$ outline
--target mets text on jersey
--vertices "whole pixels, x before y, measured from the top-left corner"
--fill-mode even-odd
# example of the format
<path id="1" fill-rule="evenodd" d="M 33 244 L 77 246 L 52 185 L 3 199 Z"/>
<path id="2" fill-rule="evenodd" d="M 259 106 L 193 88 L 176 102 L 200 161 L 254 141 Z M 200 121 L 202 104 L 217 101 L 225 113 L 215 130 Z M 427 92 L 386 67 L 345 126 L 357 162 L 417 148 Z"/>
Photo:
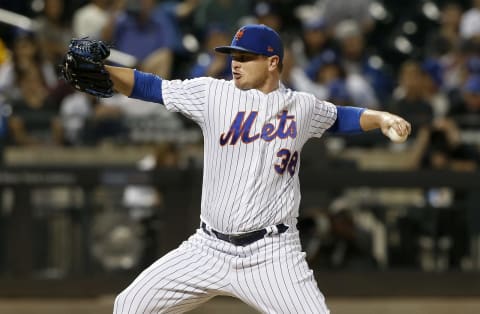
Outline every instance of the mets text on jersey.
<path id="1" fill-rule="evenodd" d="M 224 146 L 225 144 L 235 145 L 241 137 L 242 142 L 248 144 L 260 138 L 266 141 L 270 141 L 276 138 L 284 139 L 288 137 L 295 138 L 297 134 L 295 115 L 288 115 L 288 111 L 286 109 L 276 116 L 279 121 L 277 129 L 272 123 L 266 123 L 262 128 L 261 132 L 250 136 L 251 128 L 259 113 L 255 111 L 251 112 L 245 120 L 246 112 L 238 112 L 232 123 L 228 133 L 222 133 L 220 137 L 220 145 Z"/>

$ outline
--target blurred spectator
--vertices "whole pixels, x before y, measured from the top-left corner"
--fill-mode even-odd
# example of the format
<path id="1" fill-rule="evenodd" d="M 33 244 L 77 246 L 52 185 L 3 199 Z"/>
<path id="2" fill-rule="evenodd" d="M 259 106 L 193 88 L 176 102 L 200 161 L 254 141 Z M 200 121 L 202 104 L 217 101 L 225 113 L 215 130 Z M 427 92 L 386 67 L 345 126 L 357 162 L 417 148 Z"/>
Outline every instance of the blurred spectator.
<path id="1" fill-rule="evenodd" d="M 392 102 L 389 105 L 389 110 L 394 113 L 404 117 L 412 124 L 412 134 L 416 134 L 417 130 L 424 126 L 429 125 L 433 120 L 434 114 L 432 106 L 425 98 L 425 79 L 426 75 L 422 69 L 421 65 L 418 61 L 410 60 L 403 63 L 401 66 L 398 79 L 398 86 L 394 93 Z"/>
<path id="2" fill-rule="evenodd" d="M 328 95 L 328 90 L 325 86 L 321 86 L 312 81 L 308 76 L 304 69 L 298 65 L 298 61 L 295 57 L 290 46 L 286 45 L 284 48 L 284 54 L 282 74 L 281 78 L 284 85 L 288 88 L 299 91 L 315 91 L 315 95 L 321 99 L 327 99 Z"/>
<path id="3" fill-rule="evenodd" d="M 67 49 L 69 41 L 72 37 L 72 32 L 70 26 L 66 21 L 64 6 L 64 0 L 45 0 L 43 14 L 36 19 L 38 27 L 36 30 L 42 52 L 47 59 L 53 64 L 59 64 L 61 61 Z"/>
<path id="4" fill-rule="evenodd" d="M 197 59 L 190 72 L 190 77 L 211 76 L 217 78 L 231 79 L 232 76 L 229 56 L 224 54 L 215 53 L 214 47 L 228 45 L 231 37 L 224 29 L 222 26 L 214 26 L 212 25 L 207 33 L 205 37 L 204 46 L 198 55 Z"/>
<path id="5" fill-rule="evenodd" d="M 327 50 L 312 60 L 306 70 L 308 77 L 314 82 L 320 85 L 326 86 L 329 91 L 327 99 L 339 105 L 352 105 L 361 104 L 366 107 L 375 108 L 378 104 L 373 91 L 366 80 L 361 76 L 355 73 L 347 73 L 344 68 L 341 62 L 341 58 L 332 50 Z M 309 91 L 311 92 L 319 96 L 315 91 Z"/>
<path id="6" fill-rule="evenodd" d="M 439 22 L 440 23 L 439 28 L 434 28 L 426 35 L 425 52 L 426 55 L 432 57 L 440 57 L 448 54 L 456 49 L 460 44 L 460 23 L 463 11 L 461 5 L 453 1 L 445 3 L 442 7 Z"/>
<path id="7" fill-rule="evenodd" d="M 255 4 L 254 10 L 254 14 L 257 20 L 256 23 L 266 25 L 279 32 L 283 31 L 283 20 L 278 9 L 278 4 L 271 1 L 260 1 Z"/>
<path id="8" fill-rule="evenodd" d="M 297 64 L 301 67 L 306 67 L 310 60 L 324 51 L 333 47 L 333 44 L 331 39 L 331 35 L 327 27 L 326 21 L 322 18 L 314 17 L 316 18 L 303 20 L 302 23 L 301 33 L 297 40 L 293 40 L 291 49 Z"/>
<path id="9" fill-rule="evenodd" d="M 424 48 L 424 53 L 427 59 L 432 58 L 438 60 L 442 69 L 442 84 L 441 88 L 447 93 L 460 86 L 464 69 L 465 57 L 465 50 L 466 46 L 462 44 L 462 40 L 460 36 L 460 22 L 463 11 L 461 5 L 455 2 L 450 1 L 445 3 L 442 7 L 441 15 L 439 21 L 440 24 L 438 28 L 432 28 L 426 36 Z"/>
<path id="10" fill-rule="evenodd" d="M 14 96 L 17 90 L 16 87 L 16 83 L 18 80 L 18 76 L 22 73 L 38 69 L 41 74 L 40 78 L 47 88 L 51 90 L 55 89 L 58 85 L 58 78 L 53 64 L 43 58 L 34 33 L 28 32 L 21 30 L 17 30 L 15 39 L 14 40 L 10 59 L 0 65 L 0 91 L 4 93 L 4 95 Z"/>
<path id="11" fill-rule="evenodd" d="M 357 99 L 363 104 L 368 104 L 369 107 L 379 107 L 381 103 L 385 103 L 390 97 L 393 87 L 393 80 L 384 69 L 383 62 L 379 56 L 373 56 L 367 51 L 365 35 L 362 32 L 359 24 L 353 20 L 345 20 L 337 24 L 334 30 L 334 36 L 339 45 L 340 56 L 343 66 L 348 74 L 359 75 L 367 82 L 369 86 L 365 91 L 364 99 Z"/>
<path id="12" fill-rule="evenodd" d="M 458 171 L 472 171 L 477 169 L 480 164 L 480 154 L 475 146 L 461 142 L 460 130 L 456 124 L 452 119 L 439 119 L 432 124 L 430 134 L 430 139 L 423 163 L 424 167 L 432 169 L 446 169 Z"/>
<path id="13" fill-rule="evenodd" d="M 443 84 L 442 88 L 447 94 L 455 90 L 460 88 L 464 80 L 465 80 L 467 56 L 465 52 L 460 48 L 459 48 L 452 51 L 448 54 L 443 56 L 439 59 L 443 72 Z"/>
<path id="14" fill-rule="evenodd" d="M 462 128 L 473 128 L 478 129 L 480 126 L 480 74 L 474 74 L 468 77 L 462 88 L 450 94 L 451 106 L 449 114 L 459 125 Z"/>
<path id="15" fill-rule="evenodd" d="M 61 107 L 61 117 L 65 135 L 65 143 L 71 146 L 96 145 L 105 142 L 117 144 L 164 143 L 170 141 L 182 142 L 178 139 L 188 134 L 181 134 L 185 130 L 180 118 L 156 103 L 148 102 L 129 98 L 119 94 L 107 99 L 101 99 L 84 93 L 76 92 L 64 98 Z"/>
<path id="16" fill-rule="evenodd" d="M 118 111 L 123 126 L 124 132 L 118 134 L 120 139 L 127 140 L 127 143 L 142 143 L 153 144 L 169 142 L 183 143 L 188 142 L 198 142 L 198 138 L 202 135 L 198 133 L 198 127 L 193 132 L 189 132 L 184 123 L 187 119 L 168 111 L 162 106 L 157 103 L 150 102 L 129 98 L 121 94 L 117 94 L 110 98 L 101 99 L 99 106 L 104 112 L 107 110 L 114 110 Z"/>
<path id="17" fill-rule="evenodd" d="M 432 106 L 433 112 L 435 118 L 444 117 L 446 116 L 449 110 L 449 100 L 446 94 L 443 89 L 444 79 L 444 73 L 443 66 L 437 59 L 430 58 L 423 61 L 421 66 L 425 75 L 425 98 L 430 102 Z"/>
<path id="18" fill-rule="evenodd" d="M 172 34 L 169 35 L 172 39 L 172 48 L 176 55 L 183 59 L 190 57 L 190 53 L 196 53 L 198 49 L 197 45 L 194 41 L 190 40 L 185 44 L 185 35 L 194 32 L 193 21 L 194 13 L 201 1 L 199 0 L 170 0 L 168 1 L 159 1 L 154 11 L 154 16 L 158 19 L 166 19 L 171 26 Z"/>
<path id="19" fill-rule="evenodd" d="M 85 144 L 85 137 L 87 120 L 92 116 L 93 107 L 92 103 L 96 102 L 96 98 L 85 93 L 78 92 L 74 92 L 63 99 L 63 100 L 60 106 L 60 115 L 62 126 L 64 130 L 64 136 L 65 144 L 69 146 L 77 146 Z"/>
<path id="20" fill-rule="evenodd" d="M 353 19 L 359 24 L 361 32 L 369 32 L 374 26 L 374 21 L 370 14 L 370 6 L 373 1 L 371 0 L 358 0 L 354 1 L 348 0 L 317 0 L 316 5 L 320 7 L 324 17 L 328 25 L 333 28 L 342 21 L 348 19 Z"/>
<path id="21" fill-rule="evenodd" d="M 308 77 L 314 84 L 313 86 L 306 85 L 304 86 L 298 86 L 300 91 L 306 91 L 314 93 L 319 98 L 324 93 L 323 89 L 326 89 L 326 95 L 322 98 L 336 103 L 334 104 L 345 105 L 351 102 L 351 98 L 346 89 L 346 75 L 339 62 L 337 55 L 331 50 L 327 50 L 313 59 L 307 67 L 305 71 Z M 313 88 L 313 90 L 308 90 L 308 88 Z"/>
<path id="22" fill-rule="evenodd" d="M 225 24 L 226 29 L 225 30 L 232 35 L 241 25 L 244 18 L 250 15 L 252 4 L 251 0 L 238 1 L 232 0 L 204 0 L 200 2 L 198 9 L 195 10 L 194 17 L 194 22 L 195 28 L 199 31 L 208 29 L 210 24 Z"/>
<path id="23" fill-rule="evenodd" d="M 460 34 L 463 39 L 474 39 L 480 37 L 480 0 L 471 0 L 471 8 L 463 13 L 460 24 Z"/>
<path id="24" fill-rule="evenodd" d="M 125 142 L 128 134 L 128 130 L 125 124 L 125 116 L 123 110 L 118 106 L 110 104 L 106 104 L 99 98 L 84 93 L 76 92 L 66 97 L 62 102 L 60 110 L 61 116 L 61 120 L 65 135 L 65 144 L 70 146 L 91 145 L 96 145 L 106 141 L 121 143 Z"/>
<path id="25" fill-rule="evenodd" d="M 108 32 L 108 26 L 114 23 L 116 16 L 122 12 L 124 4 L 126 0 L 90 0 L 90 2 L 76 10 L 73 15 L 73 35 L 78 38 L 81 38 L 86 36 L 97 39 L 109 40 L 109 35 L 105 35 L 104 32 Z"/>
<path id="26" fill-rule="evenodd" d="M 139 62 L 141 70 L 154 73 L 166 79 L 170 78 L 173 61 L 173 52 L 175 36 L 174 26 L 166 19 L 160 17 L 158 12 L 154 15 L 156 5 L 154 0 L 141 0 L 134 3 L 130 3 L 126 12 L 120 15 L 115 25 L 112 40 L 114 47 L 119 50 L 134 56 Z"/>
<path id="27" fill-rule="evenodd" d="M 427 219 L 433 223 L 423 223 L 426 232 L 421 237 L 420 245 L 422 252 L 421 266 L 425 270 L 443 270 L 463 267 L 462 263 L 469 253 L 469 229 L 466 221 L 469 214 L 476 212 L 477 208 L 465 200 L 472 198 L 471 192 L 445 186 L 428 188 L 425 192 L 427 204 L 434 210 Z M 422 162 L 423 168 L 435 170 L 467 171 L 471 172 L 477 170 L 480 162 L 480 153 L 474 145 L 462 143 L 459 129 L 453 119 L 439 119 L 431 126 L 429 143 Z M 426 253 L 432 257 L 425 259 Z M 434 264 L 428 261 L 434 259 Z"/>
<path id="28" fill-rule="evenodd" d="M 62 145 L 63 141 L 63 131 L 58 114 L 58 106 L 49 96 L 48 90 L 42 79 L 41 74 L 38 68 L 32 68 L 30 69 L 17 72 L 16 83 L 19 85 L 20 95 L 11 101 L 11 105 L 13 112 L 9 119 L 9 126 L 11 133 L 11 140 L 13 144 L 22 146 L 37 145 Z"/>
<path id="29" fill-rule="evenodd" d="M 346 81 L 340 78 L 339 79 L 335 79 L 331 81 L 328 85 L 329 95 L 327 100 L 337 105 L 342 106 L 350 105 L 352 104 L 351 95 L 349 92 Z"/>
<path id="30" fill-rule="evenodd" d="M 302 246 L 304 246 L 310 263 L 314 263 L 315 267 L 337 269 L 373 269 L 377 267 L 378 263 L 373 253 L 373 231 L 361 224 L 358 218 L 363 214 L 350 207 L 353 206 L 345 199 L 341 197 L 333 200 L 327 209 L 320 209 L 315 207 L 306 209 L 302 214 L 299 219 L 298 227 L 302 236 Z"/>
<path id="31" fill-rule="evenodd" d="M 170 7 L 170 9 L 173 13 L 172 15 L 181 20 L 190 17 L 194 12 L 197 7 L 201 1 L 202 0 L 172 0 L 170 1 L 162 1 L 161 5 Z M 165 8 L 167 11 L 169 10 Z"/>

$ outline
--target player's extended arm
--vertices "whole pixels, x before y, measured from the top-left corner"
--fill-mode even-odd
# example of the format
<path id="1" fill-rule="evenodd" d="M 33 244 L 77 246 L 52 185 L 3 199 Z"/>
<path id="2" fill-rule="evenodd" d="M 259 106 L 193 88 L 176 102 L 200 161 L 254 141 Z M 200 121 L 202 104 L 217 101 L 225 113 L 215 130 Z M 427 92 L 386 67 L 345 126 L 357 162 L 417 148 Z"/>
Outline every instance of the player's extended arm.
<path id="1" fill-rule="evenodd" d="M 162 90 L 162 79 L 156 75 L 139 71 L 129 68 L 110 66 L 104 66 L 109 73 L 115 90 L 129 97 L 152 102 L 163 103 Z"/>
<path id="2" fill-rule="evenodd" d="M 387 112 L 355 107 L 343 106 L 336 106 L 337 110 L 337 118 L 335 122 L 328 131 L 332 133 L 356 133 L 380 128 L 383 134 L 396 142 L 402 142 L 407 138 L 411 131 L 410 123 L 398 116 Z"/>

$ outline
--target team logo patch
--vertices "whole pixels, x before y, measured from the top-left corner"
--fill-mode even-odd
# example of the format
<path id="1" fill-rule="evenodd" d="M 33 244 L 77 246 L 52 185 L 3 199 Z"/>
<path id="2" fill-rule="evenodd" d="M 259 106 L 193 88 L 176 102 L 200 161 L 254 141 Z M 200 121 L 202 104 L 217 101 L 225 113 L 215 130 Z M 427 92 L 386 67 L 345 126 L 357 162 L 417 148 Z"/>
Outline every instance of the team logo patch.
<path id="1" fill-rule="evenodd" d="M 235 35 L 235 40 L 239 40 L 243 37 L 245 29 L 244 31 L 244 29 L 240 29 L 240 31 L 239 29 Z"/>
<path id="2" fill-rule="evenodd" d="M 268 52 L 273 53 L 274 51 L 274 49 L 270 46 L 268 46 L 267 49 Z"/>

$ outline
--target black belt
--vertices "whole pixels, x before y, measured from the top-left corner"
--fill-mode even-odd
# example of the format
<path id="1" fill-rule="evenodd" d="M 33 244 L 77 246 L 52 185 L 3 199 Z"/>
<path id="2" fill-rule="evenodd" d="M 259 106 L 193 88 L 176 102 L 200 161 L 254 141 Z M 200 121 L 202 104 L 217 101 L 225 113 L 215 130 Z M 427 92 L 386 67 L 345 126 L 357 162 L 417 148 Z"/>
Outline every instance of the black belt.
<path id="1" fill-rule="evenodd" d="M 206 224 L 203 222 L 201 222 L 201 227 L 205 233 L 209 235 L 214 234 L 217 238 L 230 243 L 237 246 L 246 246 L 259 240 L 263 238 L 268 232 L 266 228 L 259 230 L 251 232 L 233 235 L 228 234 L 224 234 L 212 229 L 208 230 Z M 289 227 L 284 224 L 279 224 L 275 226 L 278 234 L 284 233 Z"/>

